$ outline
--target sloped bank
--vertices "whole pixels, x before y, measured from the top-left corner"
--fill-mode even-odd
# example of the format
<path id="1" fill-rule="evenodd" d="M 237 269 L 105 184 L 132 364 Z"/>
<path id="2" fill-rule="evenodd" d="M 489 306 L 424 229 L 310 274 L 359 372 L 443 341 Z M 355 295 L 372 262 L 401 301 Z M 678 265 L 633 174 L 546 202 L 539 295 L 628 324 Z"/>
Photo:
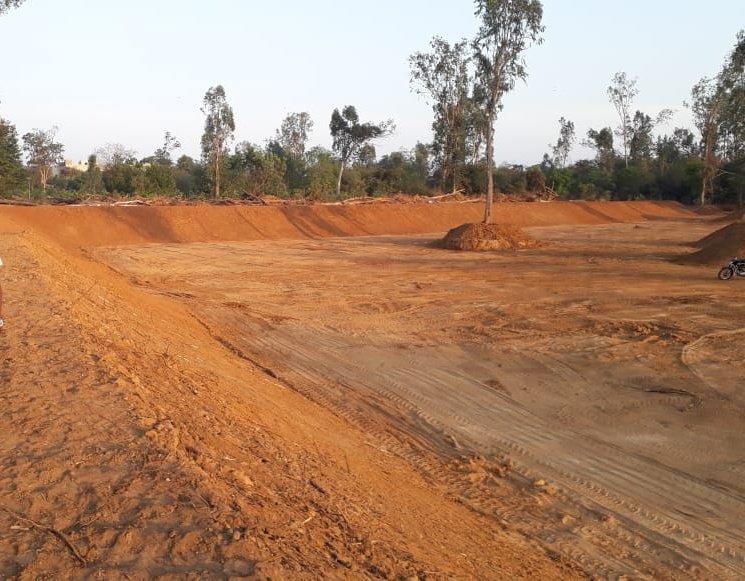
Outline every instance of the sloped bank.
<path id="1" fill-rule="evenodd" d="M 411 235 L 443 232 L 464 223 L 481 221 L 483 205 L 475 203 L 441 203 L 437 204 L 374 204 L 362 206 L 323 205 L 258 207 L 241 206 L 85 207 L 1 207 L 0 214 L 12 219 L 17 223 L 66 245 L 79 247 L 112 246 L 125 244 L 268 240 L 379 235 Z M 693 212 L 674 202 L 587 202 L 507 203 L 494 205 L 493 222 L 521 227 L 567 225 L 586 225 L 619 222 L 633 223 L 656 219 L 685 219 L 696 217 Z"/>

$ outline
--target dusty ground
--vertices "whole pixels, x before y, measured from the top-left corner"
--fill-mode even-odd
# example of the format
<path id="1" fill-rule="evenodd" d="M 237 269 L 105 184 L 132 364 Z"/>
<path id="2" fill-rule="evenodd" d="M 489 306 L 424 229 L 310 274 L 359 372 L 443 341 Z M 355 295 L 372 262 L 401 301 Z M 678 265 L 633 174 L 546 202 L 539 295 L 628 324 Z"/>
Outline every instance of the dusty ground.
<path id="1" fill-rule="evenodd" d="M 378 577 L 565 578 L 583 574 L 609 578 L 741 578 L 745 573 L 744 399 L 740 388 L 745 348 L 741 282 L 719 283 L 710 267 L 678 265 L 668 260 L 720 225 L 709 219 L 528 228 L 546 247 L 507 254 L 454 253 L 430 247 L 430 236 L 134 245 L 65 250 L 9 221 L 0 239 L 9 326 L 0 343 L 4 356 L 1 425 L 7 437 L 0 450 L 0 576 L 149 576 Z"/>

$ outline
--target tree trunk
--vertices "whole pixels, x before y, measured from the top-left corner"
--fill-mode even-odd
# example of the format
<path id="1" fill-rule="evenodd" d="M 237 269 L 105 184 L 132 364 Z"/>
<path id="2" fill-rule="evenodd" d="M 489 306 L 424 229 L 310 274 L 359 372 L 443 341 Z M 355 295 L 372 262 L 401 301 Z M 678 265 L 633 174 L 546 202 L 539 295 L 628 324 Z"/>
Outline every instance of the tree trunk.
<path id="1" fill-rule="evenodd" d="M 486 224 L 491 224 L 491 219 L 494 189 L 493 172 L 493 114 L 489 112 L 488 117 L 486 131 L 486 146 L 487 168 L 487 198 L 485 207 L 484 222 Z"/>
<path id="2" fill-rule="evenodd" d="M 623 131 L 624 159 L 625 159 L 625 168 L 627 169 L 629 168 L 628 153 L 628 138 L 627 131 L 625 128 Z"/>
<path id="3" fill-rule="evenodd" d="M 220 156 L 218 151 L 215 158 L 215 182 L 216 188 L 215 192 L 215 197 L 218 198 L 220 197 Z"/>
<path id="4" fill-rule="evenodd" d="M 704 148 L 702 155 L 704 164 L 702 184 L 702 189 L 700 201 L 701 206 L 705 206 L 706 196 L 708 194 L 713 195 L 713 183 L 717 173 L 718 165 L 715 152 L 718 130 L 719 103 L 717 100 L 712 106 L 707 117 L 704 129 Z"/>
<path id="5" fill-rule="evenodd" d="M 342 180 L 343 173 L 345 168 L 345 164 L 344 161 L 341 161 L 339 174 L 338 175 L 336 190 L 336 199 L 340 198 L 340 192 Z"/>
<path id="6" fill-rule="evenodd" d="M 460 157 L 460 153 L 461 151 L 458 137 L 455 133 L 454 135 L 452 147 L 453 151 L 451 156 L 452 162 L 452 166 L 451 170 L 452 176 L 452 193 L 455 194 L 462 178 L 462 169 Z"/>

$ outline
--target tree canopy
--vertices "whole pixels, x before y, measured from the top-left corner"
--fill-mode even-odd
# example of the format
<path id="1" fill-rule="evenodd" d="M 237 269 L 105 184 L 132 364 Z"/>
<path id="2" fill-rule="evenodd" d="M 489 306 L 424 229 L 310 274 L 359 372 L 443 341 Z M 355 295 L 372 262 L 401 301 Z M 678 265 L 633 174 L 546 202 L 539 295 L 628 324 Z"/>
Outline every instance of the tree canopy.
<path id="1" fill-rule="evenodd" d="M 0 14 L 1 14 L 13 8 L 17 7 L 26 0 L 0 0 Z"/>
<path id="2" fill-rule="evenodd" d="M 25 180 L 25 176 L 21 156 L 17 133 L 15 126 L 0 117 L 0 192 L 5 191 L 14 191 L 20 188 L 23 184 Z"/>
<path id="3" fill-rule="evenodd" d="M 64 146 L 55 140 L 58 128 L 54 127 L 48 130 L 35 129 L 23 136 L 23 147 L 26 152 L 29 166 L 35 169 L 42 189 L 46 191 L 47 183 L 53 172 L 53 168 L 62 162 L 62 155 L 64 151 Z"/>
<path id="4" fill-rule="evenodd" d="M 378 124 L 369 123 L 360 123 L 358 114 L 354 106 L 349 105 L 344 107 L 340 113 L 338 109 L 333 110 L 330 125 L 330 130 L 333 141 L 332 149 L 336 153 L 340 163 L 340 168 L 337 182 L 336 195 L 340 194 L 343 173 L 348 164 L 359 154 L 364 145 L 377 138 L 383 137 L 394 130 L 393 122 L 389 120 Z"/>

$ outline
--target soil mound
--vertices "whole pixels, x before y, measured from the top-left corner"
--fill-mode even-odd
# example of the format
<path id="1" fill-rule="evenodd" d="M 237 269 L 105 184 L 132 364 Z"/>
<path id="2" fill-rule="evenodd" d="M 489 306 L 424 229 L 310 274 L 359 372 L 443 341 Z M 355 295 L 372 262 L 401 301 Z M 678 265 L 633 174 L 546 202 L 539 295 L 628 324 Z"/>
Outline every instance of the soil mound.
<path id="1" fill-rule="evenodd" d="M 712 264 L 725 262 L 735 256 L 741 257 L 745 256 L 745 221 L 737 221 L 699 240 L 696 244 L 701 250 L 686 256 L 681 257 L 680 262 L 694 264 Z"/>
<path id="2" fill-rule="evenodd" d="M 509 250 L 529 248 L 539 246 L 540 242 L 526 234 L 515 226 L 504 224 L 469 223 L 459 226 L 449 231 L 442 241 L 442 245 L 445 249 L 472 251 L 499 250 Z"/>

